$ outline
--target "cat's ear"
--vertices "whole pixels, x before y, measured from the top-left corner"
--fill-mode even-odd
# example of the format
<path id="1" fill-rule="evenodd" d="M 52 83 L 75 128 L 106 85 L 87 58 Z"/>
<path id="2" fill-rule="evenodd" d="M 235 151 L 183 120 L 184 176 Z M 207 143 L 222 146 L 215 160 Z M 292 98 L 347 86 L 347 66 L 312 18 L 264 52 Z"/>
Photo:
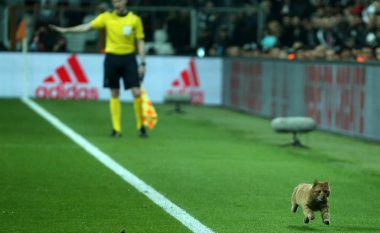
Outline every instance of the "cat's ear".
<path id="1" fill-rule="evenodd" d="M 319 182 L 317 179 L 315 179 L 313 185 L 313 187 L 317 185 Z"/>

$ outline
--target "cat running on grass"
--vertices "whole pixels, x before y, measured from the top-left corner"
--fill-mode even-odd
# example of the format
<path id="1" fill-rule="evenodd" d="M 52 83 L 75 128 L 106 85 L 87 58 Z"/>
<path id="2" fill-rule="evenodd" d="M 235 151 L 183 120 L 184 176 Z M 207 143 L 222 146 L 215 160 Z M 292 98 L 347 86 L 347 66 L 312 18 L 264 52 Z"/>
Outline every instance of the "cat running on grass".
<path id="1" fill-rule="evenodd" d="M 291 205 L 291 210 L 294 214 L 297 210 L 299 205 L 303 209 L 304 217 L 304 223 L 308 223 L 315 218 L 314 211 L 320 211 L 322 219 L 324 224 L 329 225 L 330 223 L 329 209 L 328 204 L 328 200 L 330 193 L 330 188 L 328 182 L 320 182 L 316 179 L 313 184 L 306 184 L 304 183 L 297 185 L 294 189 L 291 199 L 292 207 Z"/>

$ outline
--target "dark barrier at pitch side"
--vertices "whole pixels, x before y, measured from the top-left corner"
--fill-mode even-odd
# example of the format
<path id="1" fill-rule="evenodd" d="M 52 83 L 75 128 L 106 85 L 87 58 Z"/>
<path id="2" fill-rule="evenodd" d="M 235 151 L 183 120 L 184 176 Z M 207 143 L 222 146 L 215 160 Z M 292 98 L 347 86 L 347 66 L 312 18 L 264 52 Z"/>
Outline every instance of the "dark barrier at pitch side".
<path id="1" fill-rule="evenodd" d="M 380 65 L 351 63 L 305 62 L 259 59 L 244 59 L 233 58 L 224 60 L 223 95 L 223 106 L 267 117 L 292 116 L 309 116 L 315 119 L 320 129 L 326 130 L 352 136 L 357 136 L 380 141 L 380 102 L 378 98 L 380 91 Z"/>

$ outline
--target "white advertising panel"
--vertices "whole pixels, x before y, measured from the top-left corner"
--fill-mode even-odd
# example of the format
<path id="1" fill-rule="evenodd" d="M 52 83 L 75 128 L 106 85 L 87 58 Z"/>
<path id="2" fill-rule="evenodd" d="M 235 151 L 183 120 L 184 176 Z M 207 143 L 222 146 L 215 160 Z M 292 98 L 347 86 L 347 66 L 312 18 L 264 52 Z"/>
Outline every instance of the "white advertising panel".
<path id="1" fill-rule="evenodd" d="M 103 67 L 104 55 L 100 54 L 65 54 L 43 53 L 31 53 L 25 55 L 21 53 L 0 53 L 0 73 L 1 77 L 0 90 L 0 97 L 21 97 L 25 92 L 28 96 L 40 98 L 73 99 L 109 99 L 110 93 L 109 89 L 103 88 Z M 191 94 L 193 103 L 201 104 L 218 105 L 222 104 L 222 60 L 217 58 L 203 59 L 187 57 L 168 57 L 148 56 L 146 60 L 147 65 L 147 69 L 143 84 L 154 103 L 163 103 L 165 95 L 172 93 L 187 93 Z M 129 90 L 128 92 L 121 92 L 121 99 L 125 101 L 132 101 L 132 96 Z"/>

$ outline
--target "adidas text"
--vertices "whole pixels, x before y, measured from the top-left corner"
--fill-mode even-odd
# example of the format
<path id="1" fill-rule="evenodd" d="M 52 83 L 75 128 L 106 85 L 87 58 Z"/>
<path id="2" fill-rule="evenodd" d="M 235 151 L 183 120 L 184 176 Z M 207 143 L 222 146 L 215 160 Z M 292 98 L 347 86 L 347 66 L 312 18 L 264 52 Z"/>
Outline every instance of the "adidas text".
<path id="1" fill-rule="evenodd" d="M 74 85 L 70 86 L 68 85 L 64 85 L 60 84 L 62 85 L 51 86 L 53 87 L 43 86 L 39 86 L 35 91 L 35 97 L 43 99 L 82 99 L 97 100 L 99 96 L 97 88 L 93 87 L 94 88 L 82 87 Z"/>

